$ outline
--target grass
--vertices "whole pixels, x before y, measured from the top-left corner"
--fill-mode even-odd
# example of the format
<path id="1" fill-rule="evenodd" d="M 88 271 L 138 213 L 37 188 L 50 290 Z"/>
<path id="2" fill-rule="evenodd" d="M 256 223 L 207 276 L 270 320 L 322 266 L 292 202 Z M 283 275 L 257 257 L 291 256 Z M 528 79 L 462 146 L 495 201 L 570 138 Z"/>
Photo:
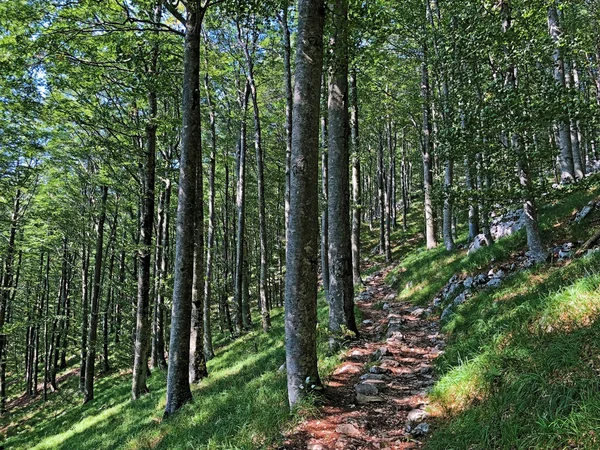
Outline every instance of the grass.
<path id="1" fill-rule="evenodd" d="M 600 333 L 600 257 L 595 255 L 565 266 L 552 268 L 543 266 L 512 276 L 499 289 L 484 291 L 461 307 L 444 329 L 450 336 L 446 353 L 438 359 L 437 365 L 442 377 L 432 391 L 432 397 L 444 418 L 429 443 L 429 449 L 469 449 L 474 448 L 519 449 L 580 448 L 591 449 L 599 447 L 600 425 L 600 342 L 597 338 Z"/>
<path id="2" fill-rule="evenodd" d="M 539 266 L 508 277 L 498 289 L 481 291 L 460 307 L 443 327 L 448 336 L 447 351 L 436 361 L 440 380 L 431 390 L 437 421 L 427 445 L 432 450 L 600 448 L 600 320 L 600 254 L 567 264 Z M 150 394 L 135 402 L 130 401 L 131 373 L 115 371 L 97 378 L 95 401 L 82 406 L 76 377 L 68 377 L 46 403 L 38 401 L 13 411 L 0 422 L 0 428 L 7 431 L 5 446 L 12 449 L 261 449 L 279 441 L 283 432 L 316 409 L 308 402 L 300 414 L 291 415 L 287 407 L 285 374 L 277 370 L 284 361 L 282 310 L 273 310 L 273 329 L 268 335 L 256 330 L 234 341 L 221 339 L 216 358 L 209 362 L 210 377 L 193 388 L 194 401 L 169 421 L 161 421 L 165 402 L 165 373 L 154 372 L 149 380 Z M 424 251 L 419 206 L 412 205 L 409 230 L 393 232 L 392 260 L 401 262 L 387 276 L 398 292 L 398 299 L 426 305 L 455 273 L 465 276 L 504 263 L 525 250 L 525 233 L 517 233 L 469 256 L 465 250 L 449 253 L 441 247 L 431 251 Z M 541 224 L 546 243 L 585 240 L 600 219 L 597 211 L 581 224 L 568 223 L 572 213 L 600 194 L 597 177 L 546 197 L 541 213 Z M 340 354 L 329 354 L 329 336 L 326 329 L 328 311 L 323 297 L 319 298 L 318 352 L 320 372 L 325 378 L 341 362 Z M 372 262 L 364 276 L 380 269 L 384 256 L 374 253 L 378 238 L 377 231 L 364 230 L 363 252 Z M 464 244 L 464 234 L 458 242 Z"/>
<path id="3" fill-rule="evenodd" d="M 166 374 L 159 371 L 153 372 L 149 380 L 150 394 L 135 402 L 130 401 L 131 373 L 127 371 L 110 373 L 97 379 L 95 389 L 96 399 L 92 402 L 83 406 L 77 389 L 78 379 L 72 376 L 66 379 L 58 393 L 50 395 L 46 404 L 37 401 L 24 408 L 11 412 L 0 425 L 9 429 L 5 448 L 18 449 L 79 449 L 83 450 L 116 449 L 254 449 L 262 448 L 280 439 L 282 431 L 291 426 L 305 414 L 310 414 L 314 409 L 309 402 L 299 414 L 291 415 L 288 410 L 285 373 L 277 371 L 285 359 L 283 336 L 283 311 L 273 310 L 273 330 L 268 335 L 256 330 L 219 348 L 216 357 L 208 363 L 210 377 L 193 387 L 194 401 L 169 421 L 161 421 L 165 403 Z M 341 361 L 340 354 L 329 355 L 327 330 L 321 325 L 319 329 L 319 366 L 322 376 L 327 377 Z M 324 299 L 319 297 L 319 324 L 326 324 L 328 311 Z"/>
<path id="4" fill-rule="evenodd" d="M 600 266 L 600 255 L 595 254 L 564 264 L 545 264 L 509 276 L 499 288 L 480 291 L 458 308 L 443 328 L 448 337 L 447 347 L 436 363 L 441 378 L 431 391 L 432 411 L 439 419 L 427 444 L 429 450 L 514 449 L 600 449 Z M 441 249 L 430 252 L 413 252 L 397 270 L 398 285 L 412 282 L 413 286 L 402 290 L 400 296 L 422 304 L 429 301 L 454 273 L 471 274 L 492 264 L 501 264 L 525 248 L 525 237 L 520 232 L 470 256 L 463 253 L 450 254 Z M 541 209 L 541 223 L 546 242 L 554 243 L 584 241 L 598 220 L 597 212 L 581 224 L 569 223 L 570 215 L 599 194 L 598 186 L 591 183 L 558 194 Z"/>

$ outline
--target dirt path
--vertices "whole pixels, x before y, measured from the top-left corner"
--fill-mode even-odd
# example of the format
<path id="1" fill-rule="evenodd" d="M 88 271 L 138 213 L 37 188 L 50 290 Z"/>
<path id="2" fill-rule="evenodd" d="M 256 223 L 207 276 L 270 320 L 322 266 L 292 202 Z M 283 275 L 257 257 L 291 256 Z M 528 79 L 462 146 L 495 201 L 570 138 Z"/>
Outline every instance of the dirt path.
<path id="1" fill-rule="evenodd" d="M 439 354 L 444 344 L 438 332 L 437 323 L 426 319 L 424 310 L 407 303 L 394 303 L 396 293 L 383 282 L 389 268 L 366 279 L 367 288 L 356 301 L 363 313 L 362 336 L 347 350 L 345 361 L 334 373 L 327 382 L 327 396 L 319 417 L 302 423 L 279 450 L 342 450 L 375 449 L 384 450 L 417 449 L 422 447 L 421 441 L 428 431 L 424 409 L 427 404 L 426 390 L 435 382 L 431 363 Z"/>

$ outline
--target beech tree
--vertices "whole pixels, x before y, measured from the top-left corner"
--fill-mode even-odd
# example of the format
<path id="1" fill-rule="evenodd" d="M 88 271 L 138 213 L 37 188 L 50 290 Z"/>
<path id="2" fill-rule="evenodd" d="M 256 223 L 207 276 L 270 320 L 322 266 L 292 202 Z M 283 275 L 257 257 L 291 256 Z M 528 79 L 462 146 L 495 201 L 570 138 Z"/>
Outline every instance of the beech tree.
<path id="1" fill-rule="evenodd" d="M 311 391 L 320 388 L 321 383 L 317 367 L 316 342 L 317 252 L 319 223 L 314 213 L 318 206 L 317 183 L 318 177 L 319 111 L 323 56 L 323 33 L 325 10 L 322 0 L 298 0 L 298 40 L 296 52 L 294 98 L 292 121 L 292 151 L 290 169 L 290 210 L 286 258 L 285 334 L 286 344 L 286 368 L 289 404 L 292 409 Z"/>

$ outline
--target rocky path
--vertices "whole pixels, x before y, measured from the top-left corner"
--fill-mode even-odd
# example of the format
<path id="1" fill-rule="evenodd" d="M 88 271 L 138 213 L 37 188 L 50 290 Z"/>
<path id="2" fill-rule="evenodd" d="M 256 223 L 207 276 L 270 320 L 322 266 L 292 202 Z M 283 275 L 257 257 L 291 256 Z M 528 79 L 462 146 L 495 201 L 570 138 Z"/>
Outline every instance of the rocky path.
<path id="1" fill-rule="evenodd" d="M 425 310 L 410 304 L 393 302 L 397 294 L 383 282 L 388 270 L 383 270 L 366 279 L 367 289 L 356 300 L 363 313 L 362 335 L 347 352 L 345 360 L 327 381 L 327 395 L 319 417 L 304 422 L 288 438 L 280 450 L 343 450 L 373 449 L 384 450 L 417 449 L 422 447 L 421 441 L 429 431 L 425 409 L 427 402 L 427 389 L 435 382 L 431 363 L 440 353 L 444 345 L 436 323 L 427 319 Z"/>

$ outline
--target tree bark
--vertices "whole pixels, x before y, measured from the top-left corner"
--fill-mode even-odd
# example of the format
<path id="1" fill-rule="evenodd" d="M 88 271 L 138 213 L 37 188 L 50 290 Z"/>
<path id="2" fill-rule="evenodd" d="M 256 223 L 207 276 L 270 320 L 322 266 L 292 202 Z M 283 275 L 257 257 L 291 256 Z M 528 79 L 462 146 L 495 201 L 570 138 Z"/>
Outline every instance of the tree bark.
<path id="1" fill-rule="evenodd" d="M 355 68 L 350 75 L 350 97 L 352 105 L 351 110 L 350 117 L 352 152 L 352 198 L 353 202 L 352 213 L 352 229 L 351 233 L 353 281 L 355 286 L 362 286 L 360 266 L 361 250 L 361 241 L 360 237 L 361 229 L 362 198 L 361 181 L 361 173 L 359 123 L 358 99 L 357 78 L 357 72 Z"/>
<path id="2" fill-rule="evenodd" d="M 94 273 L 92 293 L 90 308 L 90 316 L 87 343 L 87 351 L 85 369 L 84 404 L 94 399 L 94 384 L 95 364 L 97 333 L 100 293 L 100 287 L 103 259 L 103 248 L 104 226 L 106 218 L 106 207 L 108 192 L 108 186 L 101 186 L 101 200 L 97 226 L 96 250 L 94 260 Z"/>
<path id="3" fill-rule="evenodd" d="M 164 415 L 168 418 L 192 398 L 189 380 L 190 326 L 191 322 L 192 290 L 194 266 L 195 210 L 202 207 L 202 199 L 196 199 L 196 186 L 198 153 L 200 144 L 200 87 L 199 82 L 200 34 L 202 23 L 206 9 L 198 0 L 187 2 L 185 26 L 184 67 L 182 113 L 182 134 L 177 217 L 176 255 L 174 265 L 174 281 L 167 383 L 167 398 Z"/>
<path id="4" fill-rule="evenodd" d="M 290 31 L 288 23 L 289 0 L 286 0 L 283 7 L 283 12 L 279 21 L 282 27 L 283 35 L 284 53 L 283 57 L 284 71 L 284 78 L 286 101 L 286 106 L 285 113 L 286 119 L 285 124 L 286 128 L 286 160 L 285 175 L 286 179 L 285 196 L 285 204 L 284 208 L 285 214 L 285 228 L 287 237 L 287 231 L 289 219 L 290 191 L 290 166 L 292 138 L 292 120 L 293 98 L 291 60 L 291 44 Z"/>
<path id="5" fill-rule="evenodd" d="M 296 78 L 294 93 L 290 189 L 290 210 L 286 262 L 285 334 L 286 348 L 286 367 L 289 405 L 292 409 L 308 394 L 321 386 L 317 368 L 316 340 L 317 286 L 317 256 L 319 224 L 314 212 L 318 207 L 318 192 L 319 104 L 323 58 L 323 30 L 325 10 L 322 0 L 298 0 L 298 40 L 296 56 Z"/>
<path id="6" fill-rule="evenodd" d="M 194 233 L 194 252 L 192 294 L 191 328 L 190 332 L 189 379 L 189 383 L 197 383 L 208 375 L 203 345 L 204 335 L 204 225 L 203 198 L 202 153 L 202 148 L 199 142 L 196 152 L 196 188 L 195 192 L 196 204 L 194 215 L 195 216 Z"/>
<path id="7" fill-rule="evenodd" d="M 152 239 L 155 209 L 155 187 L 157 128 L 156 122 L 158 113 L 157 95 L 153 87 L 148 94 L 149 116 L 146 126 L 146 149 L 143 162 L 142 213 L 141 230 L 141 247 L 138 252 L 139 263 L 138 268 L 136 320 L 132 389 L 132 399 L 135 400 L 149 391 L 146 383 L 150 345 L 150 298 Z M 154 44 L 149 77 L 156 76 L 159 52 L 158 44 Z M 154 14 L 156 22 L 160 22 L 160 7 L 156 6 Z"/>
<path id="8" fill-rule="evenodd" d="M 468 205 L 469 209 L 468 214 L 468 228 L 469 226 L 468 242 L 472 242 L 479 234 L 479 211 L 477 199 L 475 198 L 476 186 L 473 171 L 473 166 L 471 157 L 468 154 L 465 158 L 465 183 L 468 196 Z"/>
<path id="9" fill-rule="evenodd" d="M 523 201 L 523 206 L 528 246 L 531 259 L 536 262 L 542 262 L 546 260 L 548 255 L 541 238 L 537 217 L 537 213 L 534 199 L 531 179 L 529 173 L 527 162 L 520 136 L 516 133 L 513 133 L 511 141 L 513 147 L 517 155 L 517 171 L 521 188 Z M 507 33 L 512 26 L 511 9 L 510 0 L 502 0 L 500 5 L 503 18 L 503 32 Z M 509 89 L 515 90 L 517 85 L 516 71 L 514 66 L 510 66 L 507 71 L 507 85 Z M 513 115 L 519 114 L 512 111 Z"/>
<path id="10" fill-rule="evenodd" d="M 321 226 L 321 270 L 322 282 L 325 293 L 325 298 L 328 299 L 329 285 L 329 254 L 328 231 L 328 142 L 328 133 L 327 112 L 325 107 L 321 119 L 321 193 L 322 197 Z"/>
<path id="11" fill-rule="evenodd" d="M 554 77 L 560 91 L 560 96 L 563 96 L 566 88 L 564 60 L 560 46 L 560 42 L 562 33 L 559 23 L 557 7 L 554 0 L 548 10 L 548 20 L 549 32 L 555 47 L 553 55 L 554 63 Z M 561 170 L 561 181 L 566 183 L 575 181 L 575 175 L 569 121 L 567 117 L 563 116 L 558 118 L 557 124 L 559 135 L 560 160 Z"/>
<path id="12" fill-rule="evenodd" d="M 433 148 L 431 139 L 432 127 L 431 121 L 429 72 L 428 63 L 428 48 L 426 43 L 423 43 L 422 80 L 421 90 L 423 117 L 423 129 L 422 146 L 424 198 L 425 232 L 427 249 L 434 249 L 437 245 L 436 236 L 434 207 L 433 206 L 433 193 L 432 152 Z"/>
<path id="13" fill-rule="evenodd" d="M 203 339 L 204 355 L 206 360 L 211 359 L 214 355 L 212 339 L 211 313 L 212 293 L 213 255 L 215 251 L 214 246 L 216 221 L 215 200 L 216 196 L 215 187 L 216 156 L 217 146 L 216 123 L 215 113 L 209 86 L 209 82 L 208 67 L 205 76 L 205 87 L 209 112 L 211 139 L 209 171 L 209 203 L 208 207 L 209 217 L 207 242 L 206 257 L 206 273 L 204 285 L 204 334 Z"/>
<path id="14" fill-rule="evenodd" d="M 247 75 L 247 80 L 250 90 L 253 108 L 253 113 L 255 133 L 254 138 L 256 163 L 257 167 L 257 186 L 259 221 L 260 263 L 260 268 L 258 288 L 259 292 L 259 302 L 263 331 L 268 332 L 271 326 L 270 314 L 267 299 L 267 287 L 268 267 L 267 258 L 268 254 L 267 231 L 265 204 L 264 181 L 264 155 L 262 145 L 262 133 L 258 101 L 258 96 L 254 76 L 254 62 L 246 39 L 242 38 L 241 28 L 238 23 L 238 39 L 245 55 Z"/>
<path id="15" fill-rule="evenodd" d="M 241 334 L 244 328 L 243 313 L 243 291 L 244 269 L 245 216 L 245 197 L 246 147 L 246 113 L 250 92 L 250 87 L 246 81 L 243 94 L 240 99 L 240 104 L 242 116 L 240 127 L 240 136 L 238 144 L 237 165 L 237 187 L 236 196 L 237 218 L 235 278 L 234 297 L 234 303 L 236 306 L 236 323 L 237 333 Z"/>
<path id="16" fill-rule="evenodd" d="M 384 164 L 384 145 L 382 132 L 380 130 L 379 135 L 379 147 L 377 165 L 378 196 L 378 203 L 380 224 L 379 229 L 379 254 L 386 254 L 385 223 L 385 187 Z"/>
<path id="17" fill-rule="evenodd" d="M 354 316 L 354 288 L 352 276 L 352 258 L 350 224 L 350 213 L 349 170 L 350 161 L 349 140 L 350 135 L 349 124 L 348 58 L 348 0 L 334 0 L 333 5 L 333 34 L 330 40 L 331 52 L 331 64 L 329 73 L 328 120 L 329 121 L 328 152 L 328 223 L 329 259 L 329 330 L 338 334 L 345 328 L 359 335 Z"/>
<path id="18" fill-rule="evenodd" d="M 17 189 L 14 200 L 12 213 L 11 217 L 10 228 L 4 263 L 1 287 L 2 291 L 0 294 L 0 414 L 4 414 L 6 409 L 6 377 L 7 355 L 7 335 L 4 329 L 12 290 L 14 288 L 13 269 L 16 244 L 16 237 L 21 205 L 22 194 L 20 189 Z"/>

